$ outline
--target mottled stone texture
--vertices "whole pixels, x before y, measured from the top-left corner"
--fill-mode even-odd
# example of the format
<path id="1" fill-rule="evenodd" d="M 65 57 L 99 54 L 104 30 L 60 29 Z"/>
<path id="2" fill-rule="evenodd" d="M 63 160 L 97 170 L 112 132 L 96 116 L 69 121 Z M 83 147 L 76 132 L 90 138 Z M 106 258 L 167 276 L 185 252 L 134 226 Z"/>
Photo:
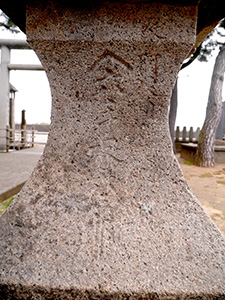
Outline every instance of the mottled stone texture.
<path id="1" fill-rule="evenodd" d="M 44 154 L 21 193 L 0 220 L 0 259 L 1 299 L 221 299 L 225 297 L 225 239 L 206 214 L 188 188 L 172 151 L 168 127 L 168 109 L 171 92 L 179 67 L 193 45 L 195 36 L 196 6 L 178 6 L 156 3 L 104 3 L 91 5 L 87 8 L 65 6 L 54 3 L 40 4 L 36 1 L 27 9 L 27 32 L 29 41 L 41 60 L 49 78 L 52 94 L 52 123 L 48 141 Z"/>

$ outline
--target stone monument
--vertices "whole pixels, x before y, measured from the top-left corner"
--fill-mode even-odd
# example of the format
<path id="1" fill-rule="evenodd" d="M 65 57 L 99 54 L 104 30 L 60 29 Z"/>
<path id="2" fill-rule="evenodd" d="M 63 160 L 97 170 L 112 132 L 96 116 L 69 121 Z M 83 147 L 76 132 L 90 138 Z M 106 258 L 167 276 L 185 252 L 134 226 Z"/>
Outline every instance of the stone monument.
<path id="1" fill-rule="evenodd" d="M 197 13 L 197 1 L 172 1 L 168 3 L 132 1 L 111 2 L 91 1 L 76 5 L 69 1 L 27 1 L 27 40 L 39 57 L 47 73 L 52 93 L 52 121 L 48 141 L 43 155 L 30 178 L 11 206 L 0 219 L 0 299 L 223 299 L 225 295 L 225 238 L 207 215 L 188 187 L 173 152 L 168 130 L 168 109 L 171 92 L 180 66 L 195 44 Z"/>

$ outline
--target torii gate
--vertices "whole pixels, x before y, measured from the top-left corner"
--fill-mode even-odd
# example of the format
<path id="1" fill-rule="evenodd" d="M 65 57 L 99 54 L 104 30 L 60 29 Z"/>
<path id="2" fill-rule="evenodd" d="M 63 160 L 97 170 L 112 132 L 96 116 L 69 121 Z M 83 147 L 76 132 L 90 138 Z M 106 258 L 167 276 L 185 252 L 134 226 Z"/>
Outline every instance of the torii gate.
<path id="1" fill-rule="evenodd" d="M 6 127 L 8 124 L 8 118 L 9 96 L 9 70 L 27 70 L 42 71 L 44 70 L 41 64 L 40 65 L 34 64 L 35 65 L 27 64 L 10 64 L 10 49 L 31 49 L 28 43 L 24 40 L 14 40 L 0 39 L 1 55 L 0 79 L 0 150 L 6 150 L 6 140 L 5 135 Z"/>

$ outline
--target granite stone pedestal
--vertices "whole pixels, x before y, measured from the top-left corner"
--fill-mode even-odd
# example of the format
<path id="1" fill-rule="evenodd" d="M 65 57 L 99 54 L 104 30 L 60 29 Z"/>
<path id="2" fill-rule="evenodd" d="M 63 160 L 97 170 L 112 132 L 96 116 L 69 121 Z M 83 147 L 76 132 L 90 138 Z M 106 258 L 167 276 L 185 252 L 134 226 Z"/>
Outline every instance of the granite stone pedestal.
<path id="1" fill-rule="evenodd" d="M 173 152 L 168 130 L 168 110 L 171 93 L 179 68 L 193 46 L 195 35 L 197 3 L 190 5 L 177 5 L 156 3 L 112 2 L 90 2 L 88 6 L 79 6 L 51 1 L 44 3 L 35 1 L 27 6 L 27 31 L 28 41 L 39 57 L 47 73 L 52 93 L 52 123 L 47 144 L 42 157 L 30 178 L 12 205 L 0 219 L 0 299 L 225 299 L 225 239 L 188 188 Z"/>

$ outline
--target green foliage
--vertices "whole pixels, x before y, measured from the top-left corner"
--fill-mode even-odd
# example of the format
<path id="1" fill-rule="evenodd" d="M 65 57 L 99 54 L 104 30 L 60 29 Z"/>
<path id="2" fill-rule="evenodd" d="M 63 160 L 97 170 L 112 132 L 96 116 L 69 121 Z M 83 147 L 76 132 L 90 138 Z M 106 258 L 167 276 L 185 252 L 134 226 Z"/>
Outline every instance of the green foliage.
<path id="1" fill-rule="evenodd" d="M 14 197 L 10 197 L 12 198 L 6 200 L 2 202 L 0 202 L 0 215 L 9 207 L 11 203 L 14 199 Z"/>
<path id="2" fill-rule="evenodd" d="M 14 24 L 10 18 L 8 18 L 0 9 L 0 28 L 11 31 L 13 33 L 19 33 L 19 31 L 18 27 Z"/>
<path id="3" fill-rule="evenodd" d="M 210 173 L 206 173 L 201 175 L 200 174 L 200 178 L 210 178 L 214 176 Z"/>
<path id="4" fill-rule="evenodd" d="M 191 64 L 196 58 L 200 61 L 203 62 L 207 62 L 208 60 L 212 55 L 213 51 L 217 50 L 215 49 L 220 49 L 225 42 L 225 19 L 223 19 L 218 25 L 205 39 L 198 47 L 195 51 L 189 58 L 189 59 L 182 64 L 181 69 L 183 69 Z"/>
<path id="5" fill-rule="evenodd" d="M 224 184 L 225 186 L 225 181 L 217 181 L 217 183 L 222 184 Z"/>
<path id="6" fill-rule="evenodd" d="M 192 165 L 195 164 L 191 161 L 186 161 L 182 163 L 188 165 Z"/>
<path id="7" fill-rule="evenodd" d="M 200 53 L 198 56 L 198 60 L 202 62 L 207 62 L 210 57 L 211 57 L 213 52 L 217 49 L 220 49 L 225 42 L 225 19 L 223 19 L 218 25 L 206 38 L 199 47 L 200 47 Z"/>
<path id="8" fill-rule="evenodd" d="M 5 208 L 9 207 L 9 206 L 14 199 L 14 197 L 12 197 L 9 199 L 4 201 L 3 203 Z"/>

